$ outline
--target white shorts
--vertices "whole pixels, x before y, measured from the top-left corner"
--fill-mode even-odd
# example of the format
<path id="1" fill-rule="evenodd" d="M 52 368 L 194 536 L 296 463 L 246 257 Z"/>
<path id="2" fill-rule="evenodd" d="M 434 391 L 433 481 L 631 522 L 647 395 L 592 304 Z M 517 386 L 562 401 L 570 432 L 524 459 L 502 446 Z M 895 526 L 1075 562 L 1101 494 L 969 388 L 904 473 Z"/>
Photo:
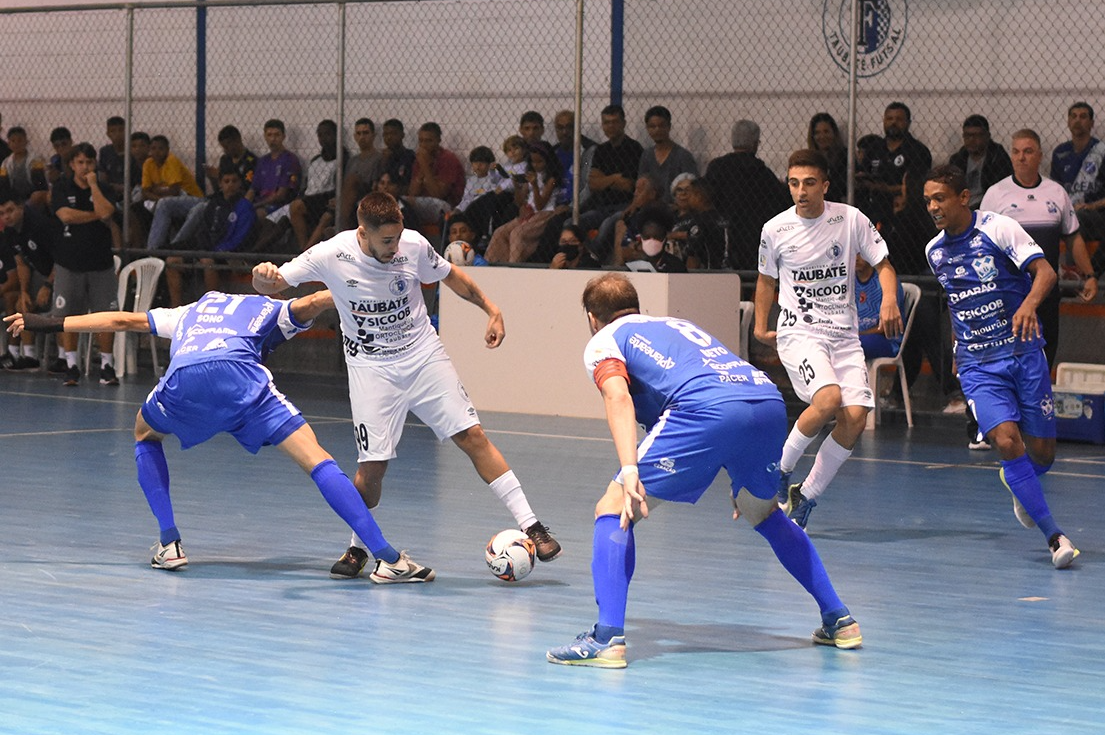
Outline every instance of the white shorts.
<path id="1" fill-rule="evenodd" d="M 828 385 L 838 385 L 842 395 L 842 406 L 863 406 L 870 409 L 874 407 L 874 399 L 869 383 L 867 366 L 859 338 L 841 339 L 827 339 L 804 335 L 790 335 L 778 339 L 777 348 L 780 359 L 785 367 L 794 389 L 799 398 L 809 405 L 818 390 Z"/>
<path id="2" fill-rule="evenodd" d="M 400 362 L 377 366 L 360 366 L 348 365 L 350 398 L 359 462 L 390 460 L 396 457 L 396 447 L 401 437 L 408 411 L 412 412 L 434 431 L 440 442 L 480 423 L 478 415 L 453 366 L 442 346 L 429 359 L 411 369 Z"/>

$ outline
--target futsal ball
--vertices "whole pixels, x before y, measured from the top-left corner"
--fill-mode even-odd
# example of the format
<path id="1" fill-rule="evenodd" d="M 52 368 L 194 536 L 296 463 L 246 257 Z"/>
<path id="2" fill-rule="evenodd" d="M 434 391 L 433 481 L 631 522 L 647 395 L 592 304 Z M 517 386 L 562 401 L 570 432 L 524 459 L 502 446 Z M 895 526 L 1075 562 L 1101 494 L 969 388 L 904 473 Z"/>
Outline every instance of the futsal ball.
<path id="1" fill-rule="evenodd" d="M 536 547 L 533 541 L 523 532 L 513 529 L 509 529 L 496 534 L 488 543 L 485 550 L 486 563 L 494 575 L 500 579 L 510 582 L 522 580 L 531 572 L 535 562 Z"/>
<path id="2" fill-rule="evenodd" d="M 444 251 L 444 258 L 452 264 L 466 266 L 472 265 L 476 253 L 466 241 L 458 240 L 448 244 Z"/>

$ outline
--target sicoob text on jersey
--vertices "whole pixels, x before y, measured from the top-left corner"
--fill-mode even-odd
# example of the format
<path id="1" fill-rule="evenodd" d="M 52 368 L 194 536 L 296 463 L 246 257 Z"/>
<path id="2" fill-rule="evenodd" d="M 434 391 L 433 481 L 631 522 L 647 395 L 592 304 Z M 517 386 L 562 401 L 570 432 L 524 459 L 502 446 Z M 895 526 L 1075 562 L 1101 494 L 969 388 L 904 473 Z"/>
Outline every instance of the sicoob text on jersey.
<path id="1" fill-rule="evenodd" d="M 410 303 L 409 286 L 403 276 L 395 276 L 389 284 L 389 290 L 396 298 L 383 300 L 367 299 L 348 299 L 351 316 L 357 327 L 356 335 L 351 337 L 343 332 L 342 338 L 345 351 L 351 358 L 360 354 L 373 355 L 394 355 L 409 349 L 410 343 L 395 346 L 388 346 L 405 340 L 410 331 L 412 307 Z M 355 290 L 355 283 L 349 290 Z"/>

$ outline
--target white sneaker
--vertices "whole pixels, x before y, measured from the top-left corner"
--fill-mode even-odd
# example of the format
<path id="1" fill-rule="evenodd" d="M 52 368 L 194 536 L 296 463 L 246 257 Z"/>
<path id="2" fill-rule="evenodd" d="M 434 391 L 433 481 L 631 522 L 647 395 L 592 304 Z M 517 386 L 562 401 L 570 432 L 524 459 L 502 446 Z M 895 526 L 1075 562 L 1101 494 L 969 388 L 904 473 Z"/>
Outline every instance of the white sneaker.
<path id="1" fill-rule="evenodd" d="M 181 542 L 178 540 L 166 545 L 156 544 L 150 548 L 154 553 L 151 563 L 151 568 L 163 569 L 171 571 L 177 570 L 187 565 L 188 560 L 181 546 Z"/>
<path id="2" fill-rule="evenodd" d="M 1080 553 L 1066 536 L 1061 534 L 1056 534 L 1049 543 L 1049 548 L 1051 549 L 1053 566 L 1057 569 L 1063 569 L 1069 567 L 1073 561 Z"/>
<path id="3" fill-rule="evenodd" d="M 967 403 L 961 398 L 952 398 L 946 405 L 943 410 L 943 414 L 966 414 Z"/>
<path id="4" fill-rule="evenodd" d="M 411 559 L 406 551 L 401 551 L 399 560 L 392 565 L 380 559 L 376 560 L 376 567 L 369 576 L 374 583 L 381 584 L 430 582 L 436 577 L 435 572 L 431 569 L 418 564 Z"/>

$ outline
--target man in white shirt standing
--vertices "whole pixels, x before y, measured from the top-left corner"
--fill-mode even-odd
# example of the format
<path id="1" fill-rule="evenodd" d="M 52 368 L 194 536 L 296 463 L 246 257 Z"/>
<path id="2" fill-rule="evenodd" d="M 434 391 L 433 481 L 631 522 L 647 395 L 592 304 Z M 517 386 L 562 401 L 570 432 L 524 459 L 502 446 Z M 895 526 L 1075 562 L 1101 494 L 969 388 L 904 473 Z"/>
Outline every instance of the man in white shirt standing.
<path id="1" fill-rule="evenodd" d="M 789 157 L 787 182 L 795 205 L 770 220 L 763 227 L 759 249 L 754 335 L 761 342 L 776 347 L 797 395 L 809 405 L 798 418 L 783 447 L 779 500 L 791 518 L 804 529 L 818 498 L 851 453 L 866 424 L 867 413 L 875 405 L 860 340 L 853 292 L 854 264 L 857 254 L 875 267 L 884 293 L 896 293 L 898 282 L 883 239 L 867 217 L 854 207 L 824 200 L 828 187 L 828 162 L 820 152 L 799 149 Z M 790 485 L 789 479 L 799 459 L 824 426 L 835 417 L 837 425 L 820 446 L 812 469 L 803 482 Z M 885 299 L 880 309 L 880 325 L 887 338 L 902 332 L 902 319 L 895 299 Z M 769 331 L 767 320 L 778 284 L 780 312 L 776 331 Z"/>
<path id="2" fill-rule="evenodd" d="M 424 237 L 404 227 L 399 205 L 390 194 L 375 192 L 361 200 L 357 212 L 359 225 L 311 248 L 279 268 L 271 263 L 261 263 L 253 269 L 253 285 L 260 293 L 273 294 L 305 282 L 320 281 L 329 285 L 340 317 L 359 463 L 354 482 L 370 511 L 378 505 L 388 461 L 395 457 L 407 412 L 412 411 L 433 430 L 441 442 L 450 437 L 470 458 L 477 472 L 509 509 L 521 529 L 534 541 L 540 561 L 551 561 L 562 552 L 559 544 L 536 518 L 514 473 L 482 429 L 478 415 L 428 317 L 420 284 L 442 283 L 489 315 L 485 338 L 488 348 L 496 348 L 506 335 L 501 313 L 469 276 L 440 257 Z M 369 556 L 362 541 L 354 534 L 351 546 L 330 571 L 333 578 L 354 578 L 360 574 Z"/>

